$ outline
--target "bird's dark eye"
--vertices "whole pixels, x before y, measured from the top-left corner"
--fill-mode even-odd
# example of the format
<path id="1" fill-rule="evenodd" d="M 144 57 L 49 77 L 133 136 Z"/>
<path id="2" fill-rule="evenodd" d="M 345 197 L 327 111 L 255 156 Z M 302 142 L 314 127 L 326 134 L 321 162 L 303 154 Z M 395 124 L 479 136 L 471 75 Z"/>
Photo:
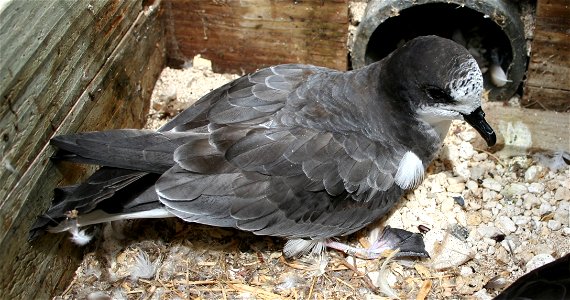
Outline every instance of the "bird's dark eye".
<path id="1" fill-rule="evenodd" d="M 448 93 L 444 90 L 440 88 L 436 87 L 429 86 L 424 88 L 426 95 L 434 101 L 438 103 L 451 103 L 455 102 Z"/>

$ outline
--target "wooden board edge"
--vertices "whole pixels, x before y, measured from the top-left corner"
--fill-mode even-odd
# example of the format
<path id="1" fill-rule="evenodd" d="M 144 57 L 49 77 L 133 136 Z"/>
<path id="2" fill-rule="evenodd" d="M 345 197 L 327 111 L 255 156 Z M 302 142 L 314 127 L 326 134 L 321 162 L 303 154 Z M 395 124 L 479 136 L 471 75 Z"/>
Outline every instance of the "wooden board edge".
<path id="1" fill-rule="evenodd" d="M 33 164 L 32 171 L 23 175 L 18 187 L 22 194 L 13 196 L 26 198 L 25 203 L 20 210 L 11 213 L 11 226 L 6 235 L 0 242 L 0 251 L 5 254 L 0 258 L 0 299 L 43 299 L 51 297 L 55 293 L 61 292 L 69 282 L 79 261 L 79 255 L 82 251 L 67 241 L 61 242 L 66 238 L 59 236 L 41 239 L 36 243 L 30 245 L 27 241 L 27 233 L 37 214 L 46 206 L 53 188 L 61 176 L 60 169 L 49 162 L 49 157 L 53 150 L 46 146 Z M 148 98 L 144 110 L 148 111 L 148 101 L 156 80 L 163 67 L 165 58 L 162 21 L 155 5 L 141 12 L 125 37 L 133 42 L 119 43 L 120 47 L 131 47 L 138 45 L 133 49 L 139 49 L 141 45 L 137 39 L 148 38 L 148 46 L 152 48 L 150 57 L 147 61 L 156 64 L 152 66 L 141 66 L 142 71 L 135 85 L 143 84 L 141 94 Z M 122 60 L 110 58 L 107 62 L 106 71 L 116 70 L 122 67 L 115 65 Z M 71 114 L 68 118 L 76 118 L 82 114 L 76 111 L 84 108 L 79 105 L 75 107 L 76 112 Z M 88 88 L 79 101 L 89 101 Z M 56 132 L 61 133 L 71 130 L 69 125 L 61 128 Z M 130 51 L 114 52 L 114 55 L 131 55 Z M 142 115 L 127 116 L 132 121 Z M 142 118 L 137 125 L 142 126 L 146 118 Z M 97 88 L 95 81 L 91 88 Z M 154 27 L 154 34 L 150 34 Z M 101 80 L 99 84 L 105 83 Z"/>

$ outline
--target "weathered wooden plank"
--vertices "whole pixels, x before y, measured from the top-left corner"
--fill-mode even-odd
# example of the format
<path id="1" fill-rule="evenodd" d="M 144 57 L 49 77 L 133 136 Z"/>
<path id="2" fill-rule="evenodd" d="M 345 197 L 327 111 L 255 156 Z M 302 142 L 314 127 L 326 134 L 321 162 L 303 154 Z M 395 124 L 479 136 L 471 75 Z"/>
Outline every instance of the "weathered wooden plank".
<path id="1" fill-rule="evenodd" d="M 79 249 L 60 237 L 49 236 L 31 245 L 27 243 L 27 232 L 38 214 L 45 210 L 49 204 L 54 186 L 87 173 L 86 169 L 78 169 L 76 165 L 60 164 L 55 165 L 48 160 L 54 150 L 46 144 L 51 136 L 68 132 L 123 127 L 140 127 L 144 122 L 152 89 L 165 61 L 164 28 L 157 7 L 143 8 L 138 1 L 130 10 L 123 10 L 117 22 L 100 27 L 104 31 L 83 32 L 88 40 L 92 40 L 91 46 L 86 49 L 79 47 L 75 41 L 62 56 L 86 55 L 94 59 L 87 63 L 94 70 L 87 82 L 68 80 L 67 85 L 76 84 L 83 85 L 77 96 L 66 104 L 65 111 L 47 109 L 46 119 L 61 112 L 61 119 L 45 134 L 46 138 L 35 141 L 40 145 L 23 150 L 38 149 L 25 169 L 20 171 L 17 182 L 4 198 L 0 216 L 3 222 L 0 228 L 0 273 L 0 299 L 46 299 L 68 284 L 79 259 Z M 43 101 L 53 101 L 54 105 L 63 105 L 55 98 L 58 93 L 46 95 Z M 114 36 L 113 31 L 125 28 L 114 43 L 105 36 Z M 46 55 L 42 66 L 52 64 L 57 57 Z M 59 81 L 50 76 L 48 84 L 58 85 L 65 84 L 67 79 Z M 83 30 L 76 26 L 65 29 L 69 31 Z M 74 20 L 69 18 L 68 23 L 74 24 Z M 42 72 L 42 68 L 38 68 L 36 72 Z M 119 3 L 106 2 L 110 5 Z M 101 56 L 99 52 L 107 53 Z"/>
<path id="2" fill-rule="evenodd" d="M 537 2 L 536 25 L 535 30 L 524 95 L 522 104 L 526 107 L 560 111 L 568 111 L 570 107 L 570 73 L 570 24 L 570 6 L 568 0 L 540 0 Z"/>
<path id="3" fill-rule="evenodd" d="M 37 37 L 29 37 L 6 48 L 6 52 L 2 51 L 1 61 L 13 61 L 15 66 L 7 65 L 3 67 L 11 76 L 5 80 L 9 83 L 1 89 L 0 120 L 1 148 L 4 165 L 9 167 L 0 170 L 0 181 L 5 183 L 0 187 L 0 199 L 4 199 L 17 182 L 17 178 L 27 170 L 43 144 L 59 125 L 73 104 L 101 67 L 101 62 L 107 59 L 134 20 L 140 10 L 140 3 L 131 2 L 99 1 L 90 6 L 86 2 L 79 6 L 64 0 L 59 7 L 68 7 L 59 14 L 46 14 L 44 22 L 38 21 L 45 26 L 35 29 L 42 33 Z M 5 13 L 9 13 L 8 9 L 15 9 L 19 11 L 44 10 L 42 2 L 30 1 L 12 1 L 18 3 L 19 7 L 7 7 Z M 25 20 L 14 24 L 3 23 L 1 28 L 16 28 L 25 26 Z M 22 59 L 28 59 L 25 64 L 18 59 L 20 52 Z M 17 31 L 3 30 L 17 36 Z M 91 49 L 101 49 L 96 52 Z"/>
<path id="4" fill-rule="evenodd" d="M 22 175 L 29 171 L 32 163 L 54 132 L 61 124 L 78 97 L 93 78 L 134 21 L 141 5 L 119 6 L 109 1 L 106 8 L 102 0 L 98 6 L 76 6 L 78 10 L 68 9 L 56 15 L 54 21 L 51 14 L 44 15 L 46 28 L 37 30 L 49 32 L 40 35 L 48 40 L 15 40 L 14 44 L 23 44 L 24 46 L 15 45 L 7 50 L 6 56 L 10 57 L 12 51 L 16 56 L 18 52 L 25 53 L 25 49 L 32 51 L 28 63 L 24 64 L 13 58 L 15 66 L 4 66 L 15 75 L 11 79 L 13 85 L 5 86 L 5 90 L 0 91 L 3 101 L 1 106 L 2 154 L 3 164 L 11 167 L 0 170 L 0 180 L 4 183 L 0 190 L 0 199 L 7 199 L 0 202 L 0 216 L 4 221 L 4 226 L 0 232 L 0 241 L 4 239 L 4 234 L 10 225 L 9 218 L 2 215 L 18 211 L 24 202 L 8 199 Z M 43 10 L 42 6 L 33 1 L 25 2 L 14 1 L 21 6 L 11 8 L 18 11 Z M 116 41 L 107 45 L 113 49 L 106 48 L 108 41 L 103 34 L 105 32 Z M 23 24 L 2 24 L 8 29 L 24 25 Z M 117 19 L 116 15 L 121 15 L 120 19 L 126 21 L 117 23 L 111 20 Z M 86 18 L 90 13 L 95 13 L 97 18 Z M 62 1 L 70 7 L 74 7 L 70 2 Z M 101 49 L 98 51 L 87 51 L 87 49 Z M 58 33 L 65 30 L 68 34 Z"/>
<path id="5" fill-rule="evenodd" d="M 495 150 L 501 150 L 501 154 L 508 155 L 524 155 L 536 150 L 562 151 L 566 151 L 570 152 L 570 113 L 566 112 L 545 111 L 532 109 L 509 107 L 497 102 L 484 103 L 484 109 L 486 112 L 486 118 L 491 125 L 496 130 L 498 141 Z M 485 150 L 486 146 L 482 139 L 478 139 L 475 146 Z"/>
<path id="6" fill-rule="evenodd" d="M 198 54 L 212 60 L 214 70 L 225 72 L 250 72 L 261 67 L 284 63 L 309 63 L 344 70 L 347 66 L 347 55 L 346 44 L 348 25 L 348 9 L 346 0 L 333 0 L 329 1 L 313 0 L 302 1 L 272 0 L 251 1 L 167 0 L 164 5 L 168 38 L 167 44 L 169 60 L 179 65 Z"/>
<path id="7" fill-rule="evenodd" d="M 525 88 L 525 98 L 524 107 L 528 108 L 564 112 L 570 112 L 570 90 L 565 90 L 554 88 L 542 87 L 527 85 Z M 545 104 L 544 100 L 547 100 Z"/>

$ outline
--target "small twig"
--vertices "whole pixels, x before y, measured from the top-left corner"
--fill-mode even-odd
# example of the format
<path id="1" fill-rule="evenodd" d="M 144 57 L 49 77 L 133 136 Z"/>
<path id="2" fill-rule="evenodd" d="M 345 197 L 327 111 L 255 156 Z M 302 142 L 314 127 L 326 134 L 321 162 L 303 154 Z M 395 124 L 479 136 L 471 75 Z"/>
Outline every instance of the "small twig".
<path id="1" fill-rule="evenodd" d="M 189 268 L 190 268 L 189 264 L 189 260 L 187 259 L 185 260 L 186 264 L 185 277 L 186 282 L 186 286 L 189 286 Z M 187 289 L 187 299 L 190 299 L 190 289 Z"/>
<path id="2" fill-rule="evenodd" d="M 143 278 L 138 278 L 137 281 L 142 282 L 146 284 L 150 284 L 148 285 L 152 284 L 152 281 L 151 280 L 141 279 Z"/>
<path id="3" fill-rule="evenodd" d="M 424 300 L 427 296 L 431 290 L 432 286 L 432 281 L 430 280 L 425 280 L 420 288 L 420 290 L 416 297 L 416 300 Z"/>
<path id="4" fill-rule="evenodd" d="M 149 300 L 152 296 L 156 290 L 158 288 L 155 286 L 151 286 L 148 294 L 143 300 Z"/>
<path id="5" fill-rule="evenodd" d="M 348 270 L 348 268 L 344 266 L 340 266 L 336 267 L 327 269 L 327 271 L 341 271 Z"/>
<path id="6" fill-rule="evenodd" d="M 444 275 L 431 276 L 425 278 L 427 279 L 437 279 L 442 280 L 444 278 L 449 278 L 456 277 L 455 275 L 449 274 L 446 274 Z"/>
<path id="7" fill-rule="evenodd" d="M 369 277 L 361 272 L 355 267 L 348 262 L 345 258 L 341 257 L 340 258 L 340 262 L 345 266 L 351 270 L 363 280 L 369 287 L 373 292 L 378 293 L 379 291 L 377 287 L 373 284 Z"/>
<path id="8" fill-rule="evenodd" d="M 227 300 L 227 292 L 223 285 L 221 283 L 220 288 L 221 286 L 221 291 L 223 299 L 223 300 Z"/>
<path id="9" fill-rule="evenodd" d="M 308 296 L 307 295 L 307 299 L 310 299 L 312 295 L 315 283 L 316 283 L 316 278 L 318 277 L 314 276 L 312 281 Z"/>
<path id="10" fill-rule="evenodd" d="M 309 271 L 309 269 L 305 266 L 301 264 L 287 262 L 283 256 L 280 257 L 280 262 L 281 262 L 287 266 L 292 268 L 305 271 Z"/>
<path id="11" fill-rule="evenodd" d="M 548 110 L 540 101 L 536 101 L 536 105 L 537 104 L 544 110 Z"/>
<path id="12" fill-rule="evenodd" d="M 490 156 L 504 168 L 506 168 L 506 164 L 505 166 L 501 161 L 501 159 L 497 157 L 497 156 L 490 152 L 486 150 L 477 148 L 473 148 L 478 151 L 487 153 Z"/>
<path id="13" fill-rule="evenodd" d="M 272 292 L 270 292 L 260 288 L 258 288 L 241 283 L 239 284 L 228 284 L 228 288 L 229 287 L 236 291 L 241 292 L 247 292 L 255 294 L 255 295 L 264 299 L 286 299 L 286 298 Z"/>
<path id="14" fill-rule="evenodd" d="M 63 291 L 62 297 L 66 296 L 69 292 L 74 284 L 77 282 L 77 278 L 75 276 L 72 281 L 68 286 L 64 292 Z"/>
<path id="15" fill-rule="evenodd" d="M 157 280 L 165 289 L 173 292 L 179 296 L 179 297 L 183 298 L 186 296 L 179 291 L 179 290 L 172 288 L 168 288 L 161 280 Z"/>
<path id="16" fill-rule="evenodd" d="M 337 277 L 334 277 L 336 280 L 345 285 L 353 290 L 355 290 L 355 288 L 351 285 L 345 281 Z"/>
<path id="17" fill-rule="evenodd" d="M 208 285 L 215 284 L 219 283 L 219 281 L 211 280 L 193 281 L 186 280 L 186 285 Z"/>
<path id="18" fill-rule="evenodd" d="M 200 280 L 196 281 L 176 280 L 170 280 L 169 282 L 164 284 L 177 285 L 189 285 L 187 286 L 194 285 L 213 285 L 221 283 L 226 284 L 237 284 L 242 283 L 242 281 L 236 280 L 225 281 L 211 280 Z"/>

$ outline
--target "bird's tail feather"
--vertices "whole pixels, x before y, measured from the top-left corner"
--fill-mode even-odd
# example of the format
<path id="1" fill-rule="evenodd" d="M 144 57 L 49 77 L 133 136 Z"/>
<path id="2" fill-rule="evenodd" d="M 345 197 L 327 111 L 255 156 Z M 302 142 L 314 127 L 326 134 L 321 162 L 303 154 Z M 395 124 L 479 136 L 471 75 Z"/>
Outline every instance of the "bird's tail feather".
<path id="1" fill-rule="evenodd" d="M 38 217 L 31 230 L 29 236 L 32 241 L 46 231 L 55 232 L 67 231 L 78 232 L 77 227 L 117 220 L 142 218 L 165 217 L 169 215 L 160 202 L 154 188 L 154 184 L 160 175 L 151 173 L 108 167 L 103 167 L 94 173 L 88 180 L 81 184 L 56 189 L 52 205 L 45 214 Z"/>
<path id="2" fill-rule="evenodd" d="M 194 136 L 188 134 L 173 132 L 158 132 L 146 130 L 121 129 L 99 132 L 91 132 L 57 136 L 51 140 L 51 144 L 59 148 L 59 152 L 54 155 L 53 159 L 65 160 L 77 162 L 156 173 L 163 173 L 174 164 L 173 156 L 174 150 L 183 144 L 195 138 Z"/>

